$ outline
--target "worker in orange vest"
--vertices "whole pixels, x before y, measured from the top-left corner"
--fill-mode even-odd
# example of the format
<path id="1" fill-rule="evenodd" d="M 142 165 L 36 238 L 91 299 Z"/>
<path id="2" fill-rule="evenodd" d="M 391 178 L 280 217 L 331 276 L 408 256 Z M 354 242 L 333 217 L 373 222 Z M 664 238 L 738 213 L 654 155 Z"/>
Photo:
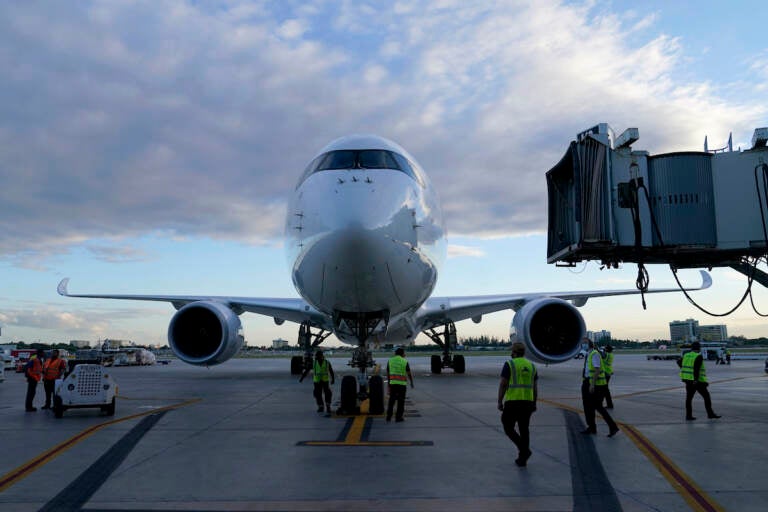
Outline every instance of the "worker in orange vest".
<path id="1" fill-rule="evenodd" d="M 50 409 L 52 397 L 54 393 L 55 381 L 63 377 L 66 369 L 66 362 L 59 357 L 59 350 L 55 348 L 52 352 L 51 357 L 44 362 L 42 371 L 43 383 L 46 397 L 45 404 L 41 409 Z"/>
<path id="2" fill-rule="evenodd" d="M 36 355 L 31 356 L 25 367 L 25 375 L 27 379 L 27 389 L 25 405 L 25 410 L 28 412 L 34 412 L 38 409 L 32 405 L 36 392 L 37 386 L 42 376 L 44 353 L 43 349 L 38 349 Z"/>

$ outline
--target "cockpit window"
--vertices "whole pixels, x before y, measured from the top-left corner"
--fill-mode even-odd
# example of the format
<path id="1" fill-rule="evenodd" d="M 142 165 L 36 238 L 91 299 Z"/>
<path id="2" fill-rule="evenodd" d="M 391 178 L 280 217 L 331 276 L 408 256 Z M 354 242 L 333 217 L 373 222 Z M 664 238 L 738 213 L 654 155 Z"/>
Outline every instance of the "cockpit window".
<path id="1" fill-rule="evenodd" d="M 308 176 L 316 172 L 328 170 L 364 169 L 388 169 L 402 171 L 423 186 L 423 181 L 419 173 L 408 159 L 399 154 L 387 150 L 367 149 L 365 150 L 338 150 L 325 153 L 314 159 L 305 170 L 299 183 L 303 182 Z"/>

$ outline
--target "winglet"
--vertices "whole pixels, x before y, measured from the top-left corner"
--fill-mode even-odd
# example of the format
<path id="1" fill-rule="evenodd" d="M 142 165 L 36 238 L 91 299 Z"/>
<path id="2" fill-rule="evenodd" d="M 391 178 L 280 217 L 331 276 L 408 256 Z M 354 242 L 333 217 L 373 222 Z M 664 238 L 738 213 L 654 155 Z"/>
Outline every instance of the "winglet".
<path id="1" fill-rule="evenodd" d="M 63 278 L 58 285 L 57 290 L 58 294 L 62 296 L 68 296 L 68 289 L 67 291 L 68 284 L 70 279 L 68 278 Z"/>
<path id="2" fill-rule="evenodd" d="M 712 279 L 710 275 L 707 271 L 703 270 L 700 270 L 700 271 L 702 278 L 702 284 L 700 288 L 701 289 L 705 289 L 709 288 L 712 284 Z"/>

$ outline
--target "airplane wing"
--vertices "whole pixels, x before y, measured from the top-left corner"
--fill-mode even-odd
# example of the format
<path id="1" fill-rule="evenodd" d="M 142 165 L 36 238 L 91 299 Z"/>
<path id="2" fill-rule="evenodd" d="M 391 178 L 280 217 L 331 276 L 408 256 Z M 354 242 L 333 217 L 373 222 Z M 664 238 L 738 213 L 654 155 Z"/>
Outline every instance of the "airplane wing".
<path id="1" fill-rule="evenodd" d="M 447 321 L 456 322 L 471 318 L 477 318 L 483 315 L 507 309 L 512 309 L 516 311 L 532 300 L 542 298 L 555 298 L 570 301 L 577 307 L 583 306 L 589 298 L 611 296 L 639 294 L 639 289 L 625 289 L 623 290 L 606 290 L 532 293 L 508 295 L 471 296 L 457 297 L 432 297 L 427 300 L 417 313 L 415 322 L 422 330 L 432 328 L 443 324 Z M 706 271 L 700 270 L 702 281 L 701 286 L 694 288 L 685 288 L 686 292 L 709 288 L 712 283 L 711 276 Z M 644 293 L 656 293 L 679 292 L 681 288 L 661 289 L 649 290 Z"/>
<path id="2" fill-rule="evenodd" d="M 68 292 L 69 278 L 63 278 L 56 289 L 60 295 L 67 297 L 108 299 L 163 302 L 171 303 L 177 310 L 190 302 L 205 301 L 216 302 L 224 304 L 238 314 L 245 312 L 250 312 L 272 317 L 279 322 L 286 320 L 297 323 L 308 321 L 315 327 L 332 330 L 332 319 L 311 306 L 302 299 L 284 298 L 260 298 L 217 296 L 149 295 L 131 295 L 81 294 L 72 294 Z"/>

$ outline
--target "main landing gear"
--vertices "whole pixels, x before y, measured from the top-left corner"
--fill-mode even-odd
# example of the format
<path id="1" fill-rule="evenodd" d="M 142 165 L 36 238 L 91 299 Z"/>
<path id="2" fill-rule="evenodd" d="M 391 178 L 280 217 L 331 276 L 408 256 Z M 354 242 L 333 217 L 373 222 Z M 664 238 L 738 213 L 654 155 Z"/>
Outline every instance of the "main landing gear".
<path id="1" fill-rule="evenodd" d="M 371 313 L 337 313 L 334 317 L 334 321 L 337 328 L 344 322 L 346 328 L 353 331 L 360 345 L 353 352 L 348 365 L 359 370 L 357 376 L 347 375 L 342 378 L 341 385 L 341 402 L 337 414 L 350 415 L 359 414 L 366 411 L 361 410 L 367 400 L 367 413 L 373 415 L 380 415 L 384 413 L 384 381 L 382 376 L 377 374 L 369 375 L 369 369 L 373 368 L 375 364 L 372 353 L 368 350 L 366 341 L 382 321 L 386 327 L 388 319 L 386 312 L 375 312 Z"/>
<path id="2" fill-rule="evenodd" d="M 434 342 L 443 349 L 443 355 L 431 355 L 431 372 L 434 374 L 440 374 L 443 368 L 452 368 L 455 373 L 461 374 L 465 373 L 465 360 L 463 355 L 451 355 L 451 349 L 456 347 L 457 339 L 455 324 L 447 321 L 444 325 L 443 333 L 439 333 L 433 329 L 423 332 Z"/>
<path id="3" fill-rule="evenodd" d="M 309 322 L 305 322 L 300 325 L 298 337 L 298 346 L 304 349 L 304 356 L 293 356 L 291 359 L 291 375 L 298 375 L 302 374 L 304 369 L 311 368 L 313 364 L 313 349 L 320 345 L 332 332 L 321 330 L 318 332 L 313 333 Z"/>

